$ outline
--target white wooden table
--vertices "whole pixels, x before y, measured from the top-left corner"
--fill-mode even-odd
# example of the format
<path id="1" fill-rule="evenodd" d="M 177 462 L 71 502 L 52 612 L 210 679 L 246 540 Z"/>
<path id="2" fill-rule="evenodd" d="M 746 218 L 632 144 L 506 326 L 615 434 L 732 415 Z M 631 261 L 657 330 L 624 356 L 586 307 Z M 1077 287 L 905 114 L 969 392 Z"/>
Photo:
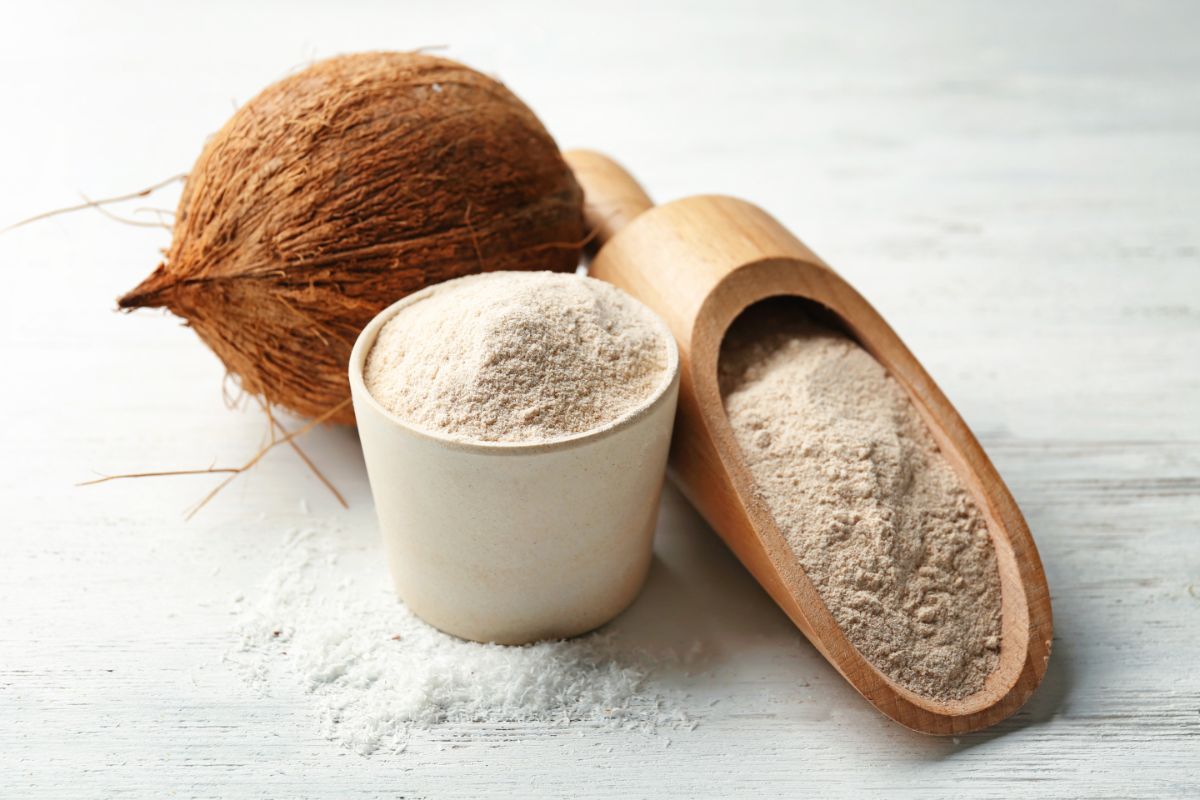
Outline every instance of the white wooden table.
<path id="1" fill-rule="evenodd" d="M 94 213 L 61 218 L 0 235 L 0 347 L 4 364 L 0 477 L 0 797 L 851 796 L 1200 796 L 1200 47 L 1200 8 L 1193 3 L 727 4 L 723 7 L 603 3 L 573 12 L 559 4 L 502 3 L 488 9 L 442 0 L 415 4 L 11 4 L 0 23 L 0 224 L 78 199 L 124 193 L 184 170 L 236 103 L 307 59 L 349 50 L 449 44 L 448 54 L 500 75 L 538 111 L 563 145 L 602 147 L 624 161 L 657 198 L 721 191 L 754 199 L 791 227 L 881 308 L 976 430 L 1028 516 L 1053 588 L 1056 636 L 1047 679 L 1025 710 L 993 730 L 957 739 L 927 739 L 894 726 L 865 705 L 796 633 L 674 491 L 666 494 L 654 576 L 631 613 L 647 635 L 704 640 L 709 656 L 690 679 L 697 729 L 657 736 L 527 726 L 498 731 L 447 730 L 399 754 L 363 758 L 321 738 L 304 697 L 261 696 L 222 662 L 230 635 L 229 598 L 258 584 L 287 528 L 318 522 L 373 542 L 374 515 L 354 433 L 330 428 L 307 436 L 308 449 L 352 503 L 343 512 L 289 452 L 276 451 L 187 524 L 180 513 L 213 484 L 206 478 L 73 486 L 93 474 L 241 461 L 263 436 L 261 414 L 224 408 L 220 366 L 187 329 L 152 313 L 117 316 L 112 301 L 153 267 L 166 232 L 118 225 Z"/>

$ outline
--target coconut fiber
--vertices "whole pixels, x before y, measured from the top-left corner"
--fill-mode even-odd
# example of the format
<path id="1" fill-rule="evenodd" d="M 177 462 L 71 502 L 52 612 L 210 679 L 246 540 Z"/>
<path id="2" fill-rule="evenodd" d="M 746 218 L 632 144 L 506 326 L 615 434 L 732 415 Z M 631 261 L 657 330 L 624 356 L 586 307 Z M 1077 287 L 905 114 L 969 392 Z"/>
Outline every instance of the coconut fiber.
<path id="1" fill-rule="evenodd" d="M 532 112 L 500 83 L 452 61 L 415 53 L 363 53 L 324 60 L 267 88 L 240 109 L 207 144 L 186 181 L 166 258 L 146 280 L 119 300 L 119 308 L 164 307 L 186 320 L 247 391 L 302 415 L 318 416 L 347 400 L 347 359 L 358 332 L 379 310 L 416 289 L 453 277 L 486 270 L 570 270 L 577 266 L 583 232 L 581 192 L 552 139 Z M 348 423 L 354 420 L 348 404 L 333 419 Z"/>

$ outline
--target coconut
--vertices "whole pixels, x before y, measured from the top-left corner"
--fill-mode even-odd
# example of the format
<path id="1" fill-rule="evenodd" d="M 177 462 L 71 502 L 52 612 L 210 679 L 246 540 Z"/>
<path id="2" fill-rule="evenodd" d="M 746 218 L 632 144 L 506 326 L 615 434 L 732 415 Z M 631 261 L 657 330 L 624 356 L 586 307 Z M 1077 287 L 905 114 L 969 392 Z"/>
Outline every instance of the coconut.
<path id="1" fill-rule="evenodd" d="M 303 416 L 319 417 L 342 405 L 332 419 L 351 423 L 347 367 L 352 344 L 362 327 L 385 306 L 422 287 L 469 273 L 492 270 L 571 270 L 577 266 L 583 237 L 582 193 L 551 137 L 533 113 L 501 83 L 452 61 L 420 53 L 353 54 L 322 61 L 273 85 L 239 109 L 206 146 L 186 180 L 165 259 L 144 282 L 117 301 L 121 309 L 164 307 L 186 320 L 246 391 Z"/>

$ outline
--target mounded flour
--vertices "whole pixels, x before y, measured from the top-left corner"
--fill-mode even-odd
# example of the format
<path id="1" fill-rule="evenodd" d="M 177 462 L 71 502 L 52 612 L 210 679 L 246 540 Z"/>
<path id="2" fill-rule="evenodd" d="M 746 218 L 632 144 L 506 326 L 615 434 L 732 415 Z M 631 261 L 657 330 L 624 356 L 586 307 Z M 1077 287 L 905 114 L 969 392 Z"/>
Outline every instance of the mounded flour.
<path id="1" fill-rule="evenodd" d="M 943 701 L 964 697 L 978 690 L 997 664 L 1000 639 L 1000 589 L 995 552 L 984 520 L 905 392 L 870 354 L 844 334 L 815 323 L 795 301 L 773 300 L 752 308 L 732 325 L 720 350 L 720 386 L 728 417 L 759 494 L 812 582 L 853 645 L 883 673 L 916 693 Z"/>
<path id="2" fill-rule="evenodd" d="M 460 278 L 437 285 L 426 297 L 404 308 L 383 326 L 365 364 L 364 381 L 369 393 L 389 411 L 414 426 L 464 440 L 506 442 L 546 441 L 589 431 L 616 419 L 648 398 L 663 382 L 668 363 L 667 334 L 652 312 L 615 287 L 597 280 L 572 274 L 545 272 L 492 272 Z"/>
<path id="3" fill-rule="evenodd" d="M 421 622 L 397 597 L 378 563 L 378 550 L 364 533 L 318 526 L 289 531 L 276 557 L 275 565 L 253 596 L 234 598 L 236 640 L 226 657 L 248 683 L 270 696 L 307 696 L 324 736 L 357 753 L 396 752 L 453 738 L 510 740 L 515 725 L 534 724 L 651 733 L 694 728 L 684 709 L 684 698 L 666 678 L 691 664 L 695 653 L 645 652 L 624 635 L 620 625 L 569 640 L 543 642 L 517 647 L 463 641 Z"/>

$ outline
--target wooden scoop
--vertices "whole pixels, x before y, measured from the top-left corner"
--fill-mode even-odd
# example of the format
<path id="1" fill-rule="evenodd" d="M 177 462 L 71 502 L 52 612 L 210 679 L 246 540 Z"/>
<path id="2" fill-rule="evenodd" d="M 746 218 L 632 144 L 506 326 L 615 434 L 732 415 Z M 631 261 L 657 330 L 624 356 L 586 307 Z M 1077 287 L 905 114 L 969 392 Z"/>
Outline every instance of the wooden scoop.
<path id="1" fill-rule="evenodd" d="M 865 299 L 808 248 L 763 211 L 745 201 L 723 196 L 691 197 L 656 207 L 634 179 L 617 164 L 596 152 L 576 151 L 565 154 L 585 192 L 586 214 L 598 247 L 589 274 L 623 288 L 665 317 L 679 345 L 682 380 L 670 462 L 673 480 L 788 616 L 857 691 L 885 715 L 914 730 L 932 734 L 958 734 L 990 726 L 1014 713 L 1030 696 L 1045 674 L 1052 638 L 1051 606 L 1045 575 L 1028 527 L 1007 487 L 958 413 L 895 333 Z M 835 315 L 846 330 L 883 365 L 908 394 L 985 517 L 996 549 L 1002 596 L 1002 638 L 998 664 L 979 691 L 958 701 L 940 702 L 921 696 L 892 681 L 866 660 L 846 638 L 786 542 L 765 505 L 757 496 L 725 412 L 718 386 L 718 357 L 724 333 L 743 310 L 762 299 L 794 295 L 816 302 Z"/>

